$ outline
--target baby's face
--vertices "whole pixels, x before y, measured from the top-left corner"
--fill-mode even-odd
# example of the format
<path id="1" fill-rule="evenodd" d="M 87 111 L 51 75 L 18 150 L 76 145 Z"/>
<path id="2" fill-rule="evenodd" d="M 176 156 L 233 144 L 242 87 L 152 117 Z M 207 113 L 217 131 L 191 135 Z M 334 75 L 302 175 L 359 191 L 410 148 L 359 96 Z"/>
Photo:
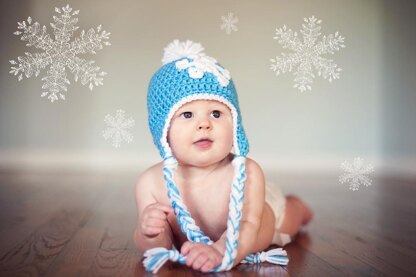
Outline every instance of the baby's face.
<path id="1" fill-rule="evenodd" d="M 233 144 L 233 125 L 231 112 L 227 106 L 220 102 L 212 100 L 196 100 L 184 104 L 173 116 L 168 133 L 168 141 L 175 157 L 180 162 L 184 164 L 198 166 L 207 166 L 220 161 L 226 157 L 230 152 Z"/>

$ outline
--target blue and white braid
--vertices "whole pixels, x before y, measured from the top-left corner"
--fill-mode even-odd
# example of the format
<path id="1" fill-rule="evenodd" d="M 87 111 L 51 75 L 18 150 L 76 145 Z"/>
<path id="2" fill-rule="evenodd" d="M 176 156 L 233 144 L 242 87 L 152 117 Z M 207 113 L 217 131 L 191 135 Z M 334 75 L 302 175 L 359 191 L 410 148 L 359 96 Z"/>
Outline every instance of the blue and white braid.
<path id="1" fill-rule="evenodd" d="M 246 178 L 245 167 L 245 157 L 241 156 L 236 156 L 233 160 L 234 174 L 230 196 L 229 209 L 229 214 L 227 222 L 226 241 L 225 245 L 226 247 L 223 259 L 221 264 L 210 272 L 227 271 L 231 269 L 237 256 L 238 240 L 243 207 L 245 182 Z M 212 245 L 213 241 L 203 233 L 192 218 L 187 208 L 182 199 L 173 179 L 174 174 L 177 164 L 176 160 L 172 155 L 164 160 L 163 172 L 167 187 L 168 195 L 182 231 L 191 242 L 200 242 Z M 147 251 L 144 255 L 146 258 L 143 262 L 147 270 L 156 273 L 167 260 L 175 261 L 184 264 L 186 263 L 186 256 L 181 255 L 177 249 L 168 250 L 164 248 L 155 248 Z M 253 254 L 249 254 L 241 263 L 260 263 L 266 261 L 281 265 L 287 265 L 288 260 L 286 251 L 279 248 L 264 252 L 260 252 Z"/>

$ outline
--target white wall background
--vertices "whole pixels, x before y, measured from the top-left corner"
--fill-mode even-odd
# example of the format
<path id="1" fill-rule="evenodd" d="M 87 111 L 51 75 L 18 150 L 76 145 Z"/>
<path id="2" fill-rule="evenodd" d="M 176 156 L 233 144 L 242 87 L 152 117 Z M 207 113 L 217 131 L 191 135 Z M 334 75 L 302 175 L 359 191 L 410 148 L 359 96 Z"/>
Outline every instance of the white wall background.
<path id="1" fill-rule="evenodd" d="M 416 5 L 415 1 L 323 1 L 252 1 L 248 0 L 204 1 L 179 0 L 175 1 L 104 1 L 0 0 L 0 167 L 15 168 L 67 168 L 126 169 L 137 170 L 160 160 L 147 127 L 146 94 L 148 81 L 160 65 L 163 49 L 173 39 L 190 39 L 203 44 L 207 54 L 216 58 L 230 71 L 237 87 L 245 126 L 251 145 L 251 156 L 266 167 L 278 170 L 331 170 L 339 168 L 341 162 L 359 156 L 374 164 L 379 171 L 410 174 L 416 172 L 416 119 L 415 62 L 416 22 L 415 17 Z M 81 55 L 88 60 L 94 60 L 107 74 L 103 86 L 90 91 L 79 83 L 75 83 L 68 69 L 67 74 L 71 83 L 66 94 L 67 100 L 53 103 L 41 97 L 42 77 L 46 75 L 46 69 L 36 78 L 25 79 L 20 82 L 9 73 L 10 65 L 8 61 L 27 52 L 35 53 L 37 49 L 29 48 L 13 34 L 19 22 L 30 16 L 50 30 L 55 8 L 67 5 L 79 10 L 79 29 L 73 36 L 79 36 L 81 30 L 102 25 L 109 33 L 112 46 L 104 48 L 95 55 Z M 317 76 L 310 92 L 302 93 L 293 88 L 293 75 L 287 73 L 278 77 L 269 69 L 270 59 L 290 50 L 284 49 L 273 38 L 276 29 L 285 25 L 296 31 L 300 30 L 304 18 L 313 15 L 322 20 L 322 34 L 328 34 L 337 32 L 346 37 L 346 49 L 324 57 L 331 58 L 343 69 L 340 79 L 331 83 Z M 137 121 L 133 131 L 134 141 L 117 149 L 102 138 L 104 116 L 120 108 Z M 239 18 L 238 31 L 228 35 L 220 29 L 221 17 L 231 11 Z"/>

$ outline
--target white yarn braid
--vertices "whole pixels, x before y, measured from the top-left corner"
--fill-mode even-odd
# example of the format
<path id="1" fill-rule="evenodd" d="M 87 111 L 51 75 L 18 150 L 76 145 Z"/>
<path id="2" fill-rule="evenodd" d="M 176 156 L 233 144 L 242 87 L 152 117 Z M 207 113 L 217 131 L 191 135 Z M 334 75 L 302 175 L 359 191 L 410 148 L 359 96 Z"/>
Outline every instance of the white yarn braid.
<path id="1" fill-rule="evenodd" d="M 226 241 L 226 248 L 223 259 L 221 265 L 213 270 L 218 271 L 226 271 L 232 268 L 232 266 L 237 255 L 238 243 L 239 232 L 240 226 L 240 221 L 242 217 L 244 194 L 245 182 L 246 178 L 245 161 L 245 157 L 240 156 L 236 156 L 233 160 L 234 172 L 234 176 L 230 195 L 229 210 L 228 218 L 227 222 Z"/>

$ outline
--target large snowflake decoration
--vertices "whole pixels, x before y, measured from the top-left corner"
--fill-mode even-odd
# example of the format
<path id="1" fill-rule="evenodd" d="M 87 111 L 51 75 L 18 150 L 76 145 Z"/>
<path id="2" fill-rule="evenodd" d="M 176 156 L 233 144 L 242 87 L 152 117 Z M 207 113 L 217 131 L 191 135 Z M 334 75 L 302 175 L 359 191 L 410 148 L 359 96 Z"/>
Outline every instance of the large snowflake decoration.
<path id="1" fill-rule="evenodd" d="M 79 10 L 74 11 L 68 6 L 54 9 L 60 16 L 53 16 L 54 23 L 50 23 L 53 30 L 55 39 L 52 39 L 46 30 L 46 26 L 41 27 L 38 22 L 32 23 L 32 18 L 28 17 L 27 22 L 18 22 L 18 30 L 13 34 L 21 36 L 21 40 L 29 42 L 25 46 L 31 46 L 43 50 L 43 52 L 33 54 L 26 52 L 24 56 L 20 56 L 15 60 L 9 61 L 13 65 L 10 72 L 18 77 L 18 81 L 23 80 L 23 74 L 28 78 L 34 74 L 36 78 L 42 69 L 50 65 L 49 69 L 46 76 L 42 78 L 43 83 L 42 88 L 46 90 L 41 95 L 42 97 L 46 96 L 52 102 L 60 99 L 65 100 L 65 96 L 62 92 L 67 91 L 67 85 L 71 83 L 66 76 L 66 66 L 74 75 L 75 82 L 81 80 L 82 85 L 88 85 L 90 90 L 95 86 L 102 85 L 103 77 L 107 74 L 104 72 L 100 72 L 100 67 L 94 65 L 94 61 L 86 61 L 76 55 L 88 53 L 96 54 L 96 51 L 102 49 L 104 45 L 108 46 L 112 44 L 108 41 L 110 33 L 100 29 L 101 25 L 97 26 L 97 30 L 91 28 L 86 33 L 83 29 L 80 37 L 71 42 L 69 42 L 75 30 L 80 28 L 74 25 L 78 22 L 78 18 L 72 16 L 77 15 Z"/>
<path id="2" fill-rule="evenodd" d="M 133 127 L 135 123 L 134 119 L 130 118 L 126 119 L 124 110 L 118 109 L 115 116 L 108 114 L 105 117 L 104 121 L 108 127 L 102 133 L 105 140 L 111 139 L 113 147 L 119 148 L 122 142 L 125 141 L 129 143 L 133 140 L 133 135 L 127 130 Z"/>
<path id="3" fill-rule="evenodd" d="M 220 25 L 221 30 L 225 30 L 226 34 L 230 35 L 232 31 L 238 31 L 238 29 L 236 25 L 238 22 L 238 18 L 236 17 L 234 17 L 233 13 L 228 13 L 228 15 L 226 16 L 221 16 L 222 23 L 221 27 Z"/>
<path id="4" fill-rule="evenodd" d="M 283 53 L 275 59 L 270 59 L 271 63 L 270 68 L 278 75 L 287 71 L 291 72 L 294 67 L 296 67 L 294 74 L 294 87 L 299 89 L 302 93 L 306 90 L 311 90 L 311 84 L 315 76 L 313 73 L 313 67 L 317 70 L 318 75 L 326 79 L 328 78 L 331 83 L 333 79 L 338 79 L 342 69 L 335 64 L 332 59 L 327 59 L 320 56 L 326 54 L 331 54 L 345 47 L 344 42 L 344 38 L 336 32 L 334 35 L 323 36 L 321 41 L 317 41 L 321 34 L 321 25 L 322 20 L 318 20 L 313 16 L 309 18 L 304 18 L 304 23 L 300 32 L 304 37 L 302 42 L 297 35 L 297 32 L 293 32 L 291 29 L 287 29 L 285 25 L 281 28 L 276 30 L 276 36 L 274 37 L 283 48 L 291 49 L 295 52 L 287 54 Z"/>
<path id="5" fill-rule="evenodd" d="M 341 168 L 346 172 L 339 177 L 339 181 L 343 184 L 347 182 L 350 184 L 349 189 L 355 191 L 359 189 L 360 185 L 363 185 L 367 187 L 371 185 L 372 183 L 371 179 L 367 175 L 374 172 L 374 167 L 370 164 L 365 166 L 362 158 L 356 157 L 351 165 L 346 160 L 341 164 Z"/>

